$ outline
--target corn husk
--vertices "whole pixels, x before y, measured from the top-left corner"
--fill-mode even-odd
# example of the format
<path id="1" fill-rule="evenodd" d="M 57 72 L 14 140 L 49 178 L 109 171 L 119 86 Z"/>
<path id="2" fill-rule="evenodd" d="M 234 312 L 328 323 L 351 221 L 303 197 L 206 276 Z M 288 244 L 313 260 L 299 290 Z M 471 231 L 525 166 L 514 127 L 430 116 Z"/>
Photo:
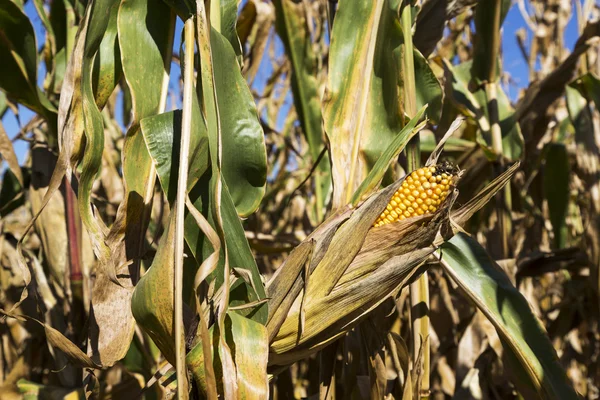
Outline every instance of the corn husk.
<path id="1" fill-rule="evenodd" d="M 267 294 L 269 299 L 269 316 L 267 326 L 270 343 L 269 366 L 287 365 L 313 354 L 347 333 L 389 296 L 396 293 L 422 272 L 420 268 L 439 245 L 461 228 L 471 215 L 481 208 L 507 183 L 518 168 L 518 162 L 489 184 L 467 204 L 452 212 L 451 207 L 458 193 L 456 188 L 435 214 L 415 217 L 373 228 L 373 223 L 384 209 L 404 178 L 371 196 L 355 208 L 348 207 L 338 211 L 317 228 L 314 232 L 292 251 L 290 255 L 267 284 Z"/>
<path id="2" fill-rule="evenodd" d="M 457 192 L 449 197 L 436 213 L 410 218 L 402 221 L 373 228 L 373 224 L 404 180 L 403 178 L 371 196 L 355 208 L 346 207 L 330 217 L 294 250 L 267 285 L 270 312 L 267 325 L 270 341 L 269 365 L 286 365 L 316 352 L 347 332 L 389 296 L 403 287 L 435 249 L 434 243 L 442 228 L 449 226 L 449 210 Z"/>

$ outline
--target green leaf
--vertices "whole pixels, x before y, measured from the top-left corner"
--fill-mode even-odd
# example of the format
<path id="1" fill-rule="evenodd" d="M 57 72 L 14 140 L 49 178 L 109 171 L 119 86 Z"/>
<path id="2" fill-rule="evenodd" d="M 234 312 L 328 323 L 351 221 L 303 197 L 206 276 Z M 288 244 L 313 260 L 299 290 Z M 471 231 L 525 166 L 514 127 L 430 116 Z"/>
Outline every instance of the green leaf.
<path id="1" fill-rule="evenodd" d="M 504 350 L 512 355 L 507 359 L 518 360 L 518 365 L 512 367 L 516 370 L 524 370 L 529 383 L 542 399 L 578 399 L 578 398 L 558 360 L 556 353 L 543 327 L 531 310 L 527 301 L 512 284 L 507 276 L 476 241 L 463 233 L 459 233 L 440 247 L 442 266 L 452 279 L 485 315 L 492 322 L 503 342 Z"/>
<path id="2" fill-rule="evenodd" d="M 583 87 L 585 91 L 586 97 L 593 100 L 597 108 L 600 108 L 600 79 L 591 72 L 589 72 L 579 78 Z"/>
<path id="3" fill-rule="evenodd" d="M 232 350 L 237 372 L 238 399 L 260 399 L 268 397 L 267 366 L 269 348 L 267 330 L 263 325 L 231 312 L 225 318 L 225 338 L 227 343 Z M 204 365 L 204 356 L 202 343 L 198 343 L 188 354 L 186 358 L 187 364 L 198 386 L 200 397 L 205 397 L 207 392 L 206 387 L 206 379 Z M 213 365 L 218 382 L 219 392 L 224 393 L 218 377 L 222 377 L 223 371 L 219 358 L 213 355 L 219 353 L 216 347 L 219 342 L 218 338 L 219 334 L 218 327 L 215 323 L 209 331 L 211 342 Z"/>
<path id="4" fill-rule="evenodd" d="M 224 38 L 226 38 L 232 47 L 237 58 L 241 63 L 243 54 L 242 46 L 238 37 L 236 28 L 238 9 L 238 0 L 220 0 L 215 4 L 220 4 L 220 26 L 218 30 Z M 212 18 L 210 23 L 213 23 Z"/>
<path id="5" fill-rule="evenodd" d="M 501 1 L 500 22 L 500 27 L 506 16 L 511 5 L 511 0 L 480 0 L 476 9 L 475 16 L 475 29 L 476 33 L 475 38 L 472 71 L 473 78 L 480 84 L 488 80 L 490 71 L 496 62 L 497 71 L 500 71 L 501 65 L 499 60 L 495 56 L 492 60 L 492 51 L 494 48 L 494 37 L 502 34 L 494 29 L 494 23 L 495 5 L 496 1 Z"/>
<path id="6" fill-rule="evenodd" d="M 402 129 L 405 123 L 402 107 L 402 60 L 404 48 L 402 31 L 397 10 L 394 5 L 384 1 L 363 0 L 350 3 L 340 3 L 333 27 L 330 54 L 328 83 L 324 98 L 323 115 L 326 130 L 330 143 L 332 170 L 334 184 L 333 205 L 334 209 L 346 204 L 375 163 Z M 419 79 L 420 101 L 431 103 L 431 119 L 436 119 L 441 106 L 441 90 L 436 89 L 435 79 L 423 57 L 417 54 L 415 65 Z"/>
<path id="7" fill-rule="evenodd" d="M 254 99 L 237 65 L 235 54 L 231 46 L 222 35 L 213 30 L 211 34 L 211 44 L 214 66 L 214 76 L 217 99 L 220 115 L 222 142 L 222 172 L 239 215 L 245 217 L 253 213 L 258 207 L 265 191 L 267 169 L 266 164 L 266 151 L 264 139 L 264 133 L 259 122 Z"/>
<path id="8" fill-rule="evenodd" d="M 131 310 L 136 321 L 152 339 L 164 356 L 171 364 L 175 364 L 175 345 L 173 316 L 174 312 L 174 238 L 175 224 L 174 219 L 175 213 L 172 213 L 164 233 L 159 242 L 158 249 L 151 266 L 136 285 L 131 298 Z"/>
<path id="9" fill-rule="evenodd" d="M 250 272 L 250 282 L 244 282 L 245 288 L 238 290 L 247 293 L 246 303 L 267 298 L 257 265 L 247 240 L 240 220 L 230 195 L 227 185 L 223 182 L 221 205 L 224 235 L 228 253 L 230 266 L 235 270 L 244 270 Z M 210 242 L 200 230 L 192 216 L 188 214 L 185 220 L 185 239 L 195 259 L 200 263 L 214 251 Z M 213 227 L 215 226 L 214 218 L 208 211 L 209 200 L 208 177 L 204 176 L 190 192 L 190 198 L 196 208 L 202 212 Z M 268 316 L 267 304 L 263 304 L 253 308 L 239 310 L 239 314 L 246 315 L 260 323 L 265 324 Z M 208 279 L 210 281 L 214 280 L 216 288 L 220 287 L 224 280 L 223 272 L 224 254 L 222 249 L 218 267 Z M 239 305 L 239 297 L 233 296 L 229 299 L 235 305 Z"/>
<path id="10" fill-rule="evenodd" d="M 49 139 L 56 144 L 56 125 L 57 121 L 56 108 L 44 95 L 37 85 L 37 77 L 38 59 L 34 29 L 28 17 L 20 7 L 10 0 L 0 0 L 0 61 L 0 88 L 6 92 L 8 96 L 46 118 L 52 135 Z"/>
<path id="11" fill-rule="evenodd" d="M 140 126 L 143 136 L 150 155 L 155 165 L 160 183 L 170 204 L 175 201 L 178 172 L 182 113 L 180 109 L 142 119 Z M 188 180 L 188 192 L 194 186 L 209 167 L 208 150 L 208 141 L 205 124 L 201 116 L 195 95 L 193 99 L 189 157 Z"/>
<path id="12" fill-rule="evenodd" d="M 416 48 L 413 55 L 414 59 L 416 94 L 417 107 L 420 108 L 427 105 L 427 116 L 434 124 L 439 122 L 441 116 L 443 99 L 443 92 L 440 84 L 437 78 L 433 72 L 426 59 Z"/>
<path id="13" fill-rule="evenodd" d="M 119 81 L 122 73 L 118 39 L 117 36 L 118 32 L 117 16 L 119 11 L 119 7 L 113 7 L 108 18 L 109 22 L 99 47 L 98 52 L 94 60 L 93 82 L 92 83 L 97 105 L 102 110 Z"/>
<path id="14" fill-rule="evenodd" d="M 175 111 L 143 119 L 141 123 L 141 130 L 156 168 L 160 184 L 171 203 L 175 197 L 179 155 L 179 146 L 174 147 L 172 143 L 179 143 L 181 112 Z M 224 183 L 221 202 L 221 209 L 230 264 L 235 269 L 250 270 L 251 280 L 250 284 L 244 283 L 244 288 L 237 289 L 240 296 L 232 296 L 230 300 L 233 305 L 240 305 L 234 301 L 244 298 L 246 303 L 266 298 L 256 262 L 251 251 L 238 215 L 226 185 Z M 209 197 L 208 181 L 210 173 L 208 166 L 208 147 L 206 128 L 200 114 L 200 109 L 194 98 L 192 110 L 192 123 L 188 185 L 190 197 L 196 208 L 204 214 L 214 227 L 214 219 L 208 211 Z M 185 214 L 185 240 L 197 264 L 200 265 L 213 251 L 211 244 L 201 231 L 191 215 Z M 254 308 L 239 310 L 241 315 L 250 315 L 257 321 L 266 323 L 267 313 L 267 306 L 264 304 Z M 223 282 L 223 253 L 217 270 L 209 277 L 209 281 L 214 279 L 218 288 Z"/>
<path id="15" fill-rule="evenodd" d="M 472 60 L 453 67 L 449 63 L 445 63 L 447 78 L 452 85 L 452 96 L 456 105 L 465 115 L 473 117 L 479 125 L 480 129 L 477 134 L 477 141 L 491 161 L 496 158 L 495 153 L 492 148 L 491 131 L 489 120 L 486 96 L 483 88 L 479 88 L 473 93 L 470 88 L 472 65 Z M 498 83 L 497 85 L 497 97 L 499 117 L 499 122 L 502 134 L 503 156 L 509 160 L 518 160 L 523 153 L 524 141 L 514 110 L 508 98 Z"/>
<path id="16" fill-rule="evenodd" d="M 355 193 L 352 200 L 352 204 L 356 205 L 360 199 L 377 189 L 383 178 L 388 168 L 391 161 L 397 158 L 411 138 L 417 133 L 420 128 L 415 128 L 417 124 L 421 119 L 427 107 L 422 107 L 404 128 L 394 139 L 388 148 L 384 151 L 382 155 L 377 161 L 367 177 L 361 184 Z"/>
<path id="17" fill-rule="evenodd" d="M 569 116 L 575 130 L 576 156 L 580 165 L 590 165 L 590 160 L 595 160 L 600 152 L 593 133 L 595 130 L 592 113 L 589 105 L 589 101 L 598 96 L 593 89 L 596 78 L 589 74 L 587 74 L 568 84 L 565 88 L 567 103 L 567 108 L 569 112 Z M 591 167 L 588 173 L 595 173 L 595 167 Z M 595 99 L 596 107 L 598 107 L 599 99 Z"/>
<path id="18" fill-rule="evenodd" d="M 550 143 L 548 147 L 545 158 L 544 175 L 543 174 L 544 195 L 548 203 L 548 208 L 553 229 L 556 248 L 565 248 L 567 241 L 568 231 L 566 225 L 570 193 L 569 186 L 570 165 L 567 150 L 565 145 L 560 143 Z"/>
<path id="19" fill-rule="evenodd" d="M 282 40 L 293 66 L 291 79 L 295 108 L 309 147 L 310 155 L 314 163 L 325 146 L 322 124 L 321 103 L 319 93 L 319 83 L 317 79 L 318 61 L 312 49 L 311 35 L 307 25 L 305 4 L 286 0 L 278 0 L 273 2 L 276 12 L 276 25 L 278 34 Z M 329 157 L 325 155 L 321 160 L 314 176 L 315 182 L 316 210 L 317 220 L 321 220 L 331 186 L 331 176 Z"/>
<path id="20" fill-rule="evenodd" d="M 126 136 L 122 151 L 123 165 L 123 178 L 125 182 L 127 201 L 120 207 L 126 210 L 121 216 L 127 220 L 125 238 L 128 256 L 138 261 L 143 251 L 146 231 L 149 223 L 153 192 L 156 176 L 152 168 L 152 161 L 139 125 L 144 118 L 153 116 L 164 110 L 167 96 L 165 83 L 168 79 L 168 75 L 172 52 L 175 17 L 161 0 L 140 1 L 126 0 L 120 4 L 118 18 L 118 29 L 119 49 L 124 76 L 130 96 L 133 113 L 132 125 Z"/>

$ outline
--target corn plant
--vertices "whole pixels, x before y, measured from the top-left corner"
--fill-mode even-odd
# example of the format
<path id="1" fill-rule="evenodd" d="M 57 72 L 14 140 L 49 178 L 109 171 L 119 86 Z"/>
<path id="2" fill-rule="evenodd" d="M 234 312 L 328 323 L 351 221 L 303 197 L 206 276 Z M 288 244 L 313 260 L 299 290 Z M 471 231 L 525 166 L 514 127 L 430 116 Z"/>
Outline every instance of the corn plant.
<path id="1" fill-rule="evenodd" d="M 0 155 L 6 163 L 0 191 L 0 398 L 355 399 L 535 398 L 558 399 L 596 398 L 600 388 L 598 311 L 600 304 L 600 152 L 599 7 L 592 0 L 512 1 L 290 0 L 0 0 Z M 503 62 L 502 41 L 517 40 L 531 81 L 513 100 L 509 95 L 511 66 Z M 514 32 L 503 26 L 510 11 L 520 13 L 525 28 Z M 572 19 L 579 37 L 571 48 L 564 41 L 564 30 Z M 28 157 L 21 163 L 17 144 L 27 143 Z M 16 132 L 4 129 L 9 117 L 17 120 Z"/>

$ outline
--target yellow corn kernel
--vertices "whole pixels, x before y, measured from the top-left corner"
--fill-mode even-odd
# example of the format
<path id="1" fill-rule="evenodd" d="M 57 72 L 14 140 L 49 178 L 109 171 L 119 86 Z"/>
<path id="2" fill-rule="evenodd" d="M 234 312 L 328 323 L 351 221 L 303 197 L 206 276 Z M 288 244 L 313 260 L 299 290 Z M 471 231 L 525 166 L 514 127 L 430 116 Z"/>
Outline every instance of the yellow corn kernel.
<path id="1" fill-rule="evenodd" d="M 441 203 L 446 199 L 454 183 L 457 170 L 452 165 L 445 163 L 436 166 L 424 167 L 411 172 L 404 180 L 388 204 L 374 224 L 377 227 L 390 223 L 420 215 L 429 214 L 436 212 Z"/>

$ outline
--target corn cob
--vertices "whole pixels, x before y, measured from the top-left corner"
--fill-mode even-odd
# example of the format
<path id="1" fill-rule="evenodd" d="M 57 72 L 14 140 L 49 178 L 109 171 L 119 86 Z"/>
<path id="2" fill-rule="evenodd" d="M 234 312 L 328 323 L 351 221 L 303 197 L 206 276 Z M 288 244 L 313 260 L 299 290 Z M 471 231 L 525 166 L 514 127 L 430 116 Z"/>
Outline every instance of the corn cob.
<path id="1" fill-rule="evenodd" d="M 420 168 L 407 176 L 401 186 L 395 193 L 388 204 L 374 224 L 375 227 L 420 215 L 435 213 L 448 195 L 457 177 L 457 168 L 447 162 L 438 165 Z"/>

